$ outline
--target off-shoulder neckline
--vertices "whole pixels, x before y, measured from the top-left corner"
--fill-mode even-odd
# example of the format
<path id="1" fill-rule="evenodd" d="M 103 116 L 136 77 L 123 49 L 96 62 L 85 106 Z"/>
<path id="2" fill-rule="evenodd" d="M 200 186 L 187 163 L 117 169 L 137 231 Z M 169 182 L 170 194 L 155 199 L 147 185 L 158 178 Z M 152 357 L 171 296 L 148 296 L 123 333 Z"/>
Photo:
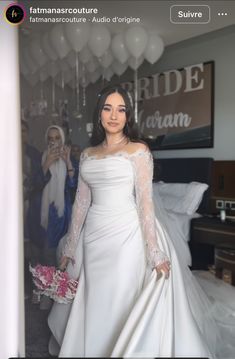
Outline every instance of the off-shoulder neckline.
<path id="1" fill-rule="evenodd" d="M 83 152 L 81 155 L 81 161 L 86 160 L 100 160 L 115 157 L 122 157 L 130 159 L 134 157 L 144 155 L 150 156 L 152 155 L 150 151 L 145 149 L 140 148 L 138 149 L 132 153 L 128 153 L 127 151 L 121 150 L 114 153 L 105 155 L 101 157 L 100 158 L 98 154 L 94 155 L 90 155 L 86 152 Z"/>

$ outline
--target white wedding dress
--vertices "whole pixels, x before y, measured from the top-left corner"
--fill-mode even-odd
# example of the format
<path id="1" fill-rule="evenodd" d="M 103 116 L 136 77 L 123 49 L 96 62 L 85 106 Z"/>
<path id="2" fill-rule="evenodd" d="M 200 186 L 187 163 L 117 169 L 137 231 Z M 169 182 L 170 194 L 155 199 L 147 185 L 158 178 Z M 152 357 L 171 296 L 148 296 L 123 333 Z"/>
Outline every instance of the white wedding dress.
<path id="1" fill-rule="evenodd" d="M 50 350 L 53 355 L 58 349 L 60 357 L 202 357 L 216 358 L 216 345 L 220 341 L 216 323 L 211 315 L 211 304 L 186 265 L 178 259 L 172 242 L 159 220 L 155 216 L 152 198 L 152 156 L 147 150 L 141 149 L 132 154 L 121 152 L 101 158 L 83 153 L 81 159 L 79 185 L 74 206 L 69 235 L 60 242 L 59 251 L 73 259 L 75 263 L 70 262 L 67 269 L 71 276 L 80 280 L 75 299 L 72 304 L 54 304 L 49 316 L 48 322 L 53 335 L 50 344 Z M 152 270 L 153 266 L 165 260 L 164 252 L 171 261 L 171 270 L 169 280 Z"/>

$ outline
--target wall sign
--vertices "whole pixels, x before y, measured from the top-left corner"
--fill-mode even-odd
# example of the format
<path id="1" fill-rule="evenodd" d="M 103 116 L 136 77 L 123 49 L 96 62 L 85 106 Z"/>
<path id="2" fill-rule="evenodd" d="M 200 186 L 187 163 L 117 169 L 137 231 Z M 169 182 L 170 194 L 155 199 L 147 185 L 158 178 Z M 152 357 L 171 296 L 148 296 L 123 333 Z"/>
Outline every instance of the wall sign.
<path id="1" fill-rule="evenodd" d="M 141 137 L 147 142 L 152 150 L 181 149 L 213 147 L 213 120 L 214 98 L 213 94 L 214 90 L 214 62 L 208 62 L 185 67 L 179 70 L 172 70 L 155 74 L 149 77 L 142 78 L 138 80 L 138 120 Z M 127 82 L 122 86 L 133 92 L 133 83 Z"/>

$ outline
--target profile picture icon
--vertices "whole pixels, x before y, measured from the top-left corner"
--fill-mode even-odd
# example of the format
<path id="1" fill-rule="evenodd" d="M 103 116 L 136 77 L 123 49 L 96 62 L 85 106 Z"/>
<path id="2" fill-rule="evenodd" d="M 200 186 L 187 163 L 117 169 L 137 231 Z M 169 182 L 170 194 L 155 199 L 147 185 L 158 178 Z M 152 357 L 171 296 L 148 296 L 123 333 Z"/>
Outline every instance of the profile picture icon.
<path id="1" fill-rule="evenodd" d="M 8 22 L 13 25 L 17 25 L 21 24 L 24 21 L 26 14 L 24 7 L 21 5 L 16 3 L 12 3 L 8 5 L 5 10 L 5 17 L 7 21 Z"/>

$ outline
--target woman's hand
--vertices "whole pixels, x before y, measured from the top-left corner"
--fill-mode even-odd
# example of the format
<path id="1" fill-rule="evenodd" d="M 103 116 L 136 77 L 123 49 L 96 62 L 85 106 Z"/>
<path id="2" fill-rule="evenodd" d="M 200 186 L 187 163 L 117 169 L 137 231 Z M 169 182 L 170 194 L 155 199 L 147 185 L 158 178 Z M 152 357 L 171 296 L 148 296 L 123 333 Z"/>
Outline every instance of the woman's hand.
<path id="1" fill-rule="evenodd" d="M 65 270 L 69 262 L 70 258 L 65 256 L 64 255 L 61 259 L 59 267 L 60 270 L 63 271 Z"/>
<path id="2" fill-rule="evenodd" d="M 65 162 L 68 167 L 71 163 L 70 156 L 71 151 L 71 147 L 69 146 L 64 146 L 61 152 L 61 157 Z"/>
<path id="3" fill-rule="evenodd" d="M 170 266 L 170 262 L 168 261 L 166 261 L 161 264 L 155 267 L 155 268 L 158 274 L 159 273 L 163 271 L 165 275 L 166 278 L 169 278 Z"/>
<path id="4" fill-rule="evenodd" d="M 59 148 L 48 148 L 48 150 L 47 154 L 46 159 L 42 167 L 43 167 L 43 171 L 45 175 L 46 174 L 48 170 L 52 163 L 58 160 L 59 160 L 60 156 L 60 152 Z"/>
<path id="5" fill-rule="evenodd" d="M 72 164 L 70 154 L 71 156 L 71 147 L 69 146 L 64 146 L 62 151 L 61 152 L 61 157 L 64 161 L 66 164 L 68 173 L 70 178 L 72 178 L 73 177 L 75 172 Z"/>

